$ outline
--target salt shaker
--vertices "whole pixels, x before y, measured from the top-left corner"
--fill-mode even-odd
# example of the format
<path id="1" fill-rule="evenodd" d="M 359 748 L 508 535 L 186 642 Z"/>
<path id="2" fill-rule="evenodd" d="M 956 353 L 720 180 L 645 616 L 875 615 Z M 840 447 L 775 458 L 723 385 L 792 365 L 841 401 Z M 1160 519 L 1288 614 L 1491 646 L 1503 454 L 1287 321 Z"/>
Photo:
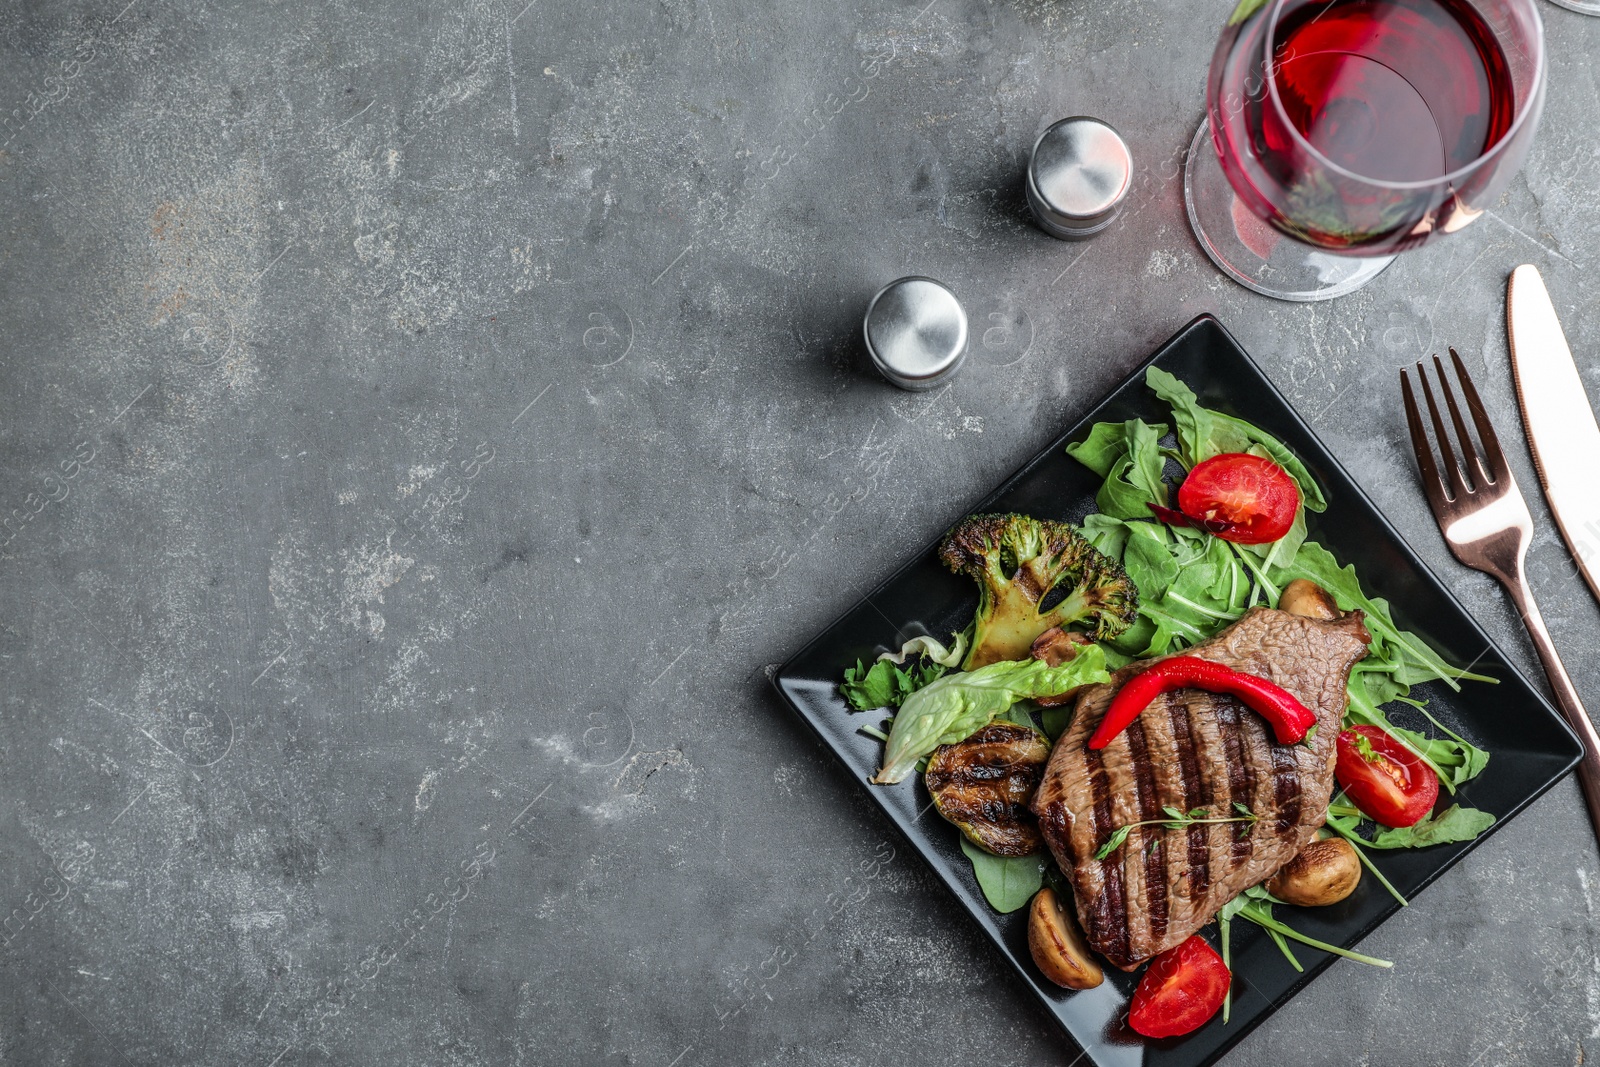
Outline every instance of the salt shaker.
<path id="1" fill-rule="evenodd" d="M 904 389 L 916 391 L 931 389 L 953 376 L 964 360 L 968 335 L 968 322 L 963 308 L 949 288 L 930 277 L 910 276 L 891 282 L 874 296 L 866 311 L 863 328 L 867 350 L 876 368 L 889 382 Z"/>
<path id="2" fill-rule="evenodd" d="M 1038 139 L 1030 155 L 1027 179 L 1027 200 L 1041 228 L 1051 235 L 1063 239 L 1083 239 L 1102 232 L 1117 216 L 1131 184 L 1132 162 L 1126 143 L 1111 125 L 1089 116 L 1075 116 L 1055 122 Z"/>

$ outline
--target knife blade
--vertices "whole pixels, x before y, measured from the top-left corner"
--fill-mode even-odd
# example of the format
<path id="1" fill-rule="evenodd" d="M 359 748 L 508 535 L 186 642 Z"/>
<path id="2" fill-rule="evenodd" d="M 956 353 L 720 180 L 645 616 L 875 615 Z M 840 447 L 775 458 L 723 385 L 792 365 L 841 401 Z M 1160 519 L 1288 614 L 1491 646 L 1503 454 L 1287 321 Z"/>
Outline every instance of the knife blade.
<path id="1" fill-rule="evenodd" d="M 1513 270 L 1508 284 L 1507 314 L 1512 366 L 1520 407 L 1539 478 L 1559 528 L 1583 576 L 1596 598 L 1600 600 L 1600 429 L 1558 317 L 1538 268 L 1526 263 Z"/>

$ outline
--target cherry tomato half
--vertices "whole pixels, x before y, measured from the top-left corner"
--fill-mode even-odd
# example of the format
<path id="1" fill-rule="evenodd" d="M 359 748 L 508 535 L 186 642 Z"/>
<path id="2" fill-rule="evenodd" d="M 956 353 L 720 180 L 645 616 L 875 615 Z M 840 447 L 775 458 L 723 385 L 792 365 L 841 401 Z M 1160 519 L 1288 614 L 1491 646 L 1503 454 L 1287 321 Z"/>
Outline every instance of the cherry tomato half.
<path id="1" fill-rule="evenodd" d="M 1291 530 L 1300 502 L 1299 490 L 1290 475 L 1273 461 L 1247 453 L 1224 453 L 1200 462 L 1190 472 L 1178 491 L 1178 511 L 1220 538 L 1242 544 L 1262 544 L 1278 540 Z"/>
<path id="2" fill-rule="evenodd" d="M 1195 934 L 1179 945 L 1156 956 L 1141 979 L 1133 995 L 1128 1017 L 1129 1025 L 1143 1036 L 1157 1038 L 1186 1034 L 1205 1024 L 1222 1006 L 1230 985 L 1231 973 L 1219 955 L 1204 938 Z"/>
<path id="3" fill-rule="evenodd" d="M 1438 798 L 1440 783 L 1433 770 L 1378 726 L 1360 725 L 1340 733 L 1337 743 L 1335 778 L 1355 806 L 1378 823 L 1390 827 L 1408 827 L 1414 825 L 1430 812 Z"/>

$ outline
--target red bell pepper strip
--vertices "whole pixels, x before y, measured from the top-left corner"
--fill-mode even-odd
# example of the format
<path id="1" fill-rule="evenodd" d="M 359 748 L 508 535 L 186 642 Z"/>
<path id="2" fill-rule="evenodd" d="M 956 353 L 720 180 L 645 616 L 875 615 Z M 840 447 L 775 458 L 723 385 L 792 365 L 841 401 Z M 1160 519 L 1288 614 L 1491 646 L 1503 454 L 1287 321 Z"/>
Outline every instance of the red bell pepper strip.
<path id="1" fill-rule="evenodd" d="M 1102 749 L 1140 715 L 1157 696 L 1183 688 L 1193 688 L 1233 696 L 1264 717 L 1273 727 L 1276 738 L 1282 744 L 1299 743 L 1316 721 L 1316 716 L 1288 691 L 1261 677 L 1237 671 L 1218 663 L 1191 656 L 1176 656 L 1161 661 L 1125 682 L 1113 698 L 1102 720 L 1088 742 L 1089 749 Z"/>

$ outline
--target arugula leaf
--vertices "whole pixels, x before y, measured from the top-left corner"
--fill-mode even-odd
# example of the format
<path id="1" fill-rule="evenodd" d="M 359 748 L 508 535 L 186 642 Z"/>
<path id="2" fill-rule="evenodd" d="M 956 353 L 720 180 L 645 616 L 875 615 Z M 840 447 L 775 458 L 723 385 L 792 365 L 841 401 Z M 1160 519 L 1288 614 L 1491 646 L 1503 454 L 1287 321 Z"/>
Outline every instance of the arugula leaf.
<path id="1" fill-rule="evenodd" d="M 1475 777 L 1483 771 L 1491 757 L 1489 753 L 1463 740 L 1451 738 L 1428 738 L 1423 734 L 1391 725 L 1390 733 L 1420 752 L 1424 760 L 1435 769 L 1442 783 L 1446 783 L 1450 792 L 1454 793 L 1455 787 Z"/>
<path id="2" fill-rule="evenodd" d="M 1094 548 L 1111 558 L 1120 560 L 1123 556 L 1130 534 L 1130 524 L 1120 519 L 1098 513 L 1092 513 L 1084 518 L 1078 529 Z"/>
<path id="3" fill-rule="evenodd" d="M 1229 973 L 1229 982 L 1222 1008 L 1222 1018 L 1225 1025 L 1229 1022 L 1231 1011 L 1232 977 L 1230 942 L 1230 934 L 1231 920 L 1237 909 L 1233 912 L 1228 911 L 1242 897 L 1236 897 L 1225 905 L 1218 914 L 1220 937 L 1221 957 Z"/>
<path id="4" fill-rule="evenodd" d="M 1001 913 L 1014 912 L 1027 905 L 1043 883 L 1044 861 L 1037 855 L 1009 858 L 995 856 L 981 849 L 962 836 L 960 843 L 962 850 L 972 863 L 977 881 L 990 905 Z"/>
<path id="5" fill-rule="evenodd" d="M 1409 676 L 1418 681 L 1436 677 L 1459 691 L 1457 680 L 1496 681 L 1451 666 L 1416 635 L 1400 630 L 1394 621 L 1387 602 L 1379 598 L 1370 598 L 1363 591 L 1352 566 L 1341 567 L 1330 553 L 1318 543 L 1308 541 L 1303 544 L 1293 559 L 1275 568 L 1273 577 L 1280 587 L 1295 578 L 1305 578 L 1315 582 L 1330 594 L 1342 610 L 1362 609 L 1367 617 L 1367 624 L 1380 646 L 1376 652 L 1396 652 L 1399 663 L 1421 668 L 1425 674 Z"/>
<path id="6" fill-rule="evenodd" d="M 1092 470 L 1102 478 L 1106 478 L 1119 460 L 1128 456 L 1132 450 L 1129 441 L 1130 429 L 1138 419 L 1122 423 L 1103 422 L 1095 424 L 1084 441 L 1066 445 L 1067 453 Z M 1157 439 L 1167 434 L 1167 426 L 1160 424 L 1148 427 Z"/>
<path id="7" fill-rule="evenodd" d="M 1394 967 L 1392 962 L 1362 954 L 1323 942 L 1300 933 L 1274 917 L 1271 906 L 1276 903 L 1283 903 L 1260 886 L 1252 887 L 1229 902 L 1218 914 L 1226 914 L 1228 918 L 1244 918 L 1264 928 L 1297 971 L 1303 969 L 1283 940 L 1287 938 L 1354 961 L 1386 969 Z"/>
<path id="8" fill-rule="evenodd" d="M 908 671 L 888 659 L 878 659 L 869 668 L 859 661 L 856 666 L 845 670 L 840 690 L 853 709 L 861 711 L 900 706 L 910 695 L 943 675 L 947 668 L 933 663 L 916 664 Z"/>
<path id="9" fill-rule="evenodd" d="M 1152 426 L 1139 420 L 1130 420 L 1122 425 L 1125 439 L 1125 454 L 1114 462 L 1096 498 L 1097 507 L 1101 513 L 1123 519 L 1141 519 L 1150 517 L 1149 504 L 1166 506 L 1168 502 L 1167 488 L 1162 479 L 1165 467 L 1165 457 L 1158 440 L 1165 431 L 1165 426 Z"/>
<path id="10" fill-rule="evenodd" d="M 1394 725 L 1372 698 L 1371 685 L 1374 675 L 1367 671 L 1352 674 L 1348 691 L 1350 700 L 1346 713 L 1347 721 L 1378 726 L 1393 737 L 1434 771 L 1445 790 L 1453 795 L 1459 785 L 1477 776 L 1487 765 L 1491 755 L 1454 734 L 1446 738 L 1429 738 L 1420 733 Z"/>
<path id="11" fill-rule="evenodd" d="M 1213 435 L 1212 411 L 1200 405 L 1196 394 L 1180 379 L 1168 372 L 1152 366 L 1146 370 L 1146 385 L 1171 407 L 1181 460 L 1185 466 L 1190 468 L 1216 452 L 1206 450 Z"/>
<path id="12" fill-rule="evenodd" d="M 901 782 L 915 769 L 916 762 L 941 745 L 961 741 L 1011 707 L 1017 700 L 1058 694 L 1076 686 L 1110 681 L 1102 649 L 1090 644 L 1061 666 L 1052 668 L 1041 660 L 1003 661 L 971 671 L 945 674 L 908 696 L 894 720 L 882 767 L 872 781 L 880 785 Z"/>
<path id="13" fill-rule="evenodd" d="M 1141 600 L 1161 600 L 1179 574 L 1179 565 L 1172 553 L 1160 526 L 1150 522 L 1127 523 L 1128 539 L 1121 560 L 1124 569 L 1138 588 Z"/>
<path id="14" fill-rule="evenodd" d="M 1497 821 L 1492 814 L 1481 810 L 1453 805 L 1444 811 L 1407 828 L 1385 828 L 1370 843 L 1371 847 L 1380 849 L 1419 848 L 1433 845 L 1473 840 Z"/>
<path id="15" fill-rule="evenodd" d="M 1409 906 L 1409 902 L 1383 874 L 1366 854 L 1365 850 L 1371 843 L 1356 832 L 1362 819 L 1358 811 L 1354 816 L 1335 814 L 1330 808 L 1325 823 L 1325 827 L 1351 842 L 1361 863 L 1384 887 L 1403 908 Z"/>
<path id="16" fill-rule="evenodd" d="M 1423 702 L 1402 699 L 1411 704 L 1439 730 L 1455 743 L 1454 749 L 1459 751 L 1462 762 L 1454 782 L 1458 784 L 1477 776 L 1486 766 L 1490 756 L 1487 751 L 1477 748 L 1463 738 L 1446 727 L 1426 709 Z M 1437 762 L 1448 768 L 1452 766 L 1450 759 L 1442 756 L 1436 756 Z M 1429 742 L 1430 746 L 1438 743 L 1439 739 L 1434 739 Z"/>

